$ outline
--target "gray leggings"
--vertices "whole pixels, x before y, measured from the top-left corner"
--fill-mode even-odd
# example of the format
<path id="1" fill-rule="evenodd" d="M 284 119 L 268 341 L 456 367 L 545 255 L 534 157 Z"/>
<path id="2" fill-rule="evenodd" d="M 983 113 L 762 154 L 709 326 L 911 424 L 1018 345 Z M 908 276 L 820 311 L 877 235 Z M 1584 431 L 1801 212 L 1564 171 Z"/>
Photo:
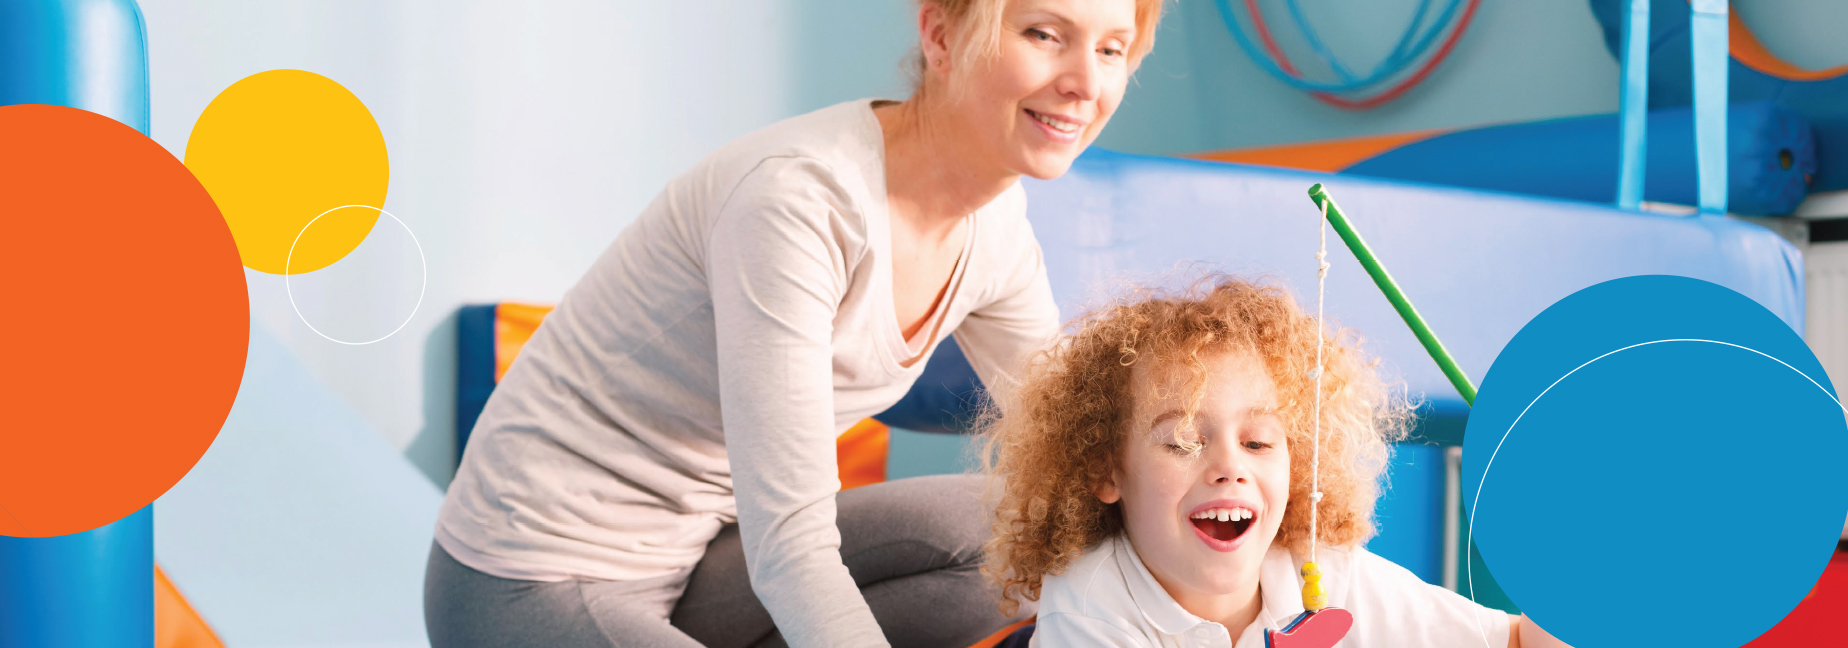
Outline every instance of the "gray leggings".
<path id="1" fill-rule="evenodd" d="M 539 582 L 502 579 L 470 569 L 433 544 L 424 586 L 426 625 L 433 648 L 544 647 L 571 648 L 686 647 L 736 648 L 785 646 L 770 617 L 750 587 L 737 526 L 728 524 L 708 546 L 676 601 L 667 579 L 629 582 L 591 581 Z M 989 514 L 979 502 L 981 478 L 967 474 L 906 479 L 858 488 L 837 495 L 843 560 L 894 648 L 963 648 L 1035 612 L 1030 602 L 1012 619 L 999 614 L 997 589 L 979 574 L 983 543 L 989 536 Z"/>

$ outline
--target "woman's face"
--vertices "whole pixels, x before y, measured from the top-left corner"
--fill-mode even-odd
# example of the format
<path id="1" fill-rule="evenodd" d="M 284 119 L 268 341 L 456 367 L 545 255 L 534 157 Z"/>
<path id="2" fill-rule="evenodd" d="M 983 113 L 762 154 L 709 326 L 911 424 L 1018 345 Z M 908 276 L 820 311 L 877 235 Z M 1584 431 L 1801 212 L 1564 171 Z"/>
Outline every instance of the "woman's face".
<path id="1" fill-rule="evenodd" d="M 1048 180 L 1064 173 L 1077 155 L 1098 136 L 1123 97 L 1131 69 L 1126 53 L 1136 33 L 1135 0 L 1009 0 L 1003 17 L 998 51 L 992 59 L 975 61 L 966 69 L 950 71 L 949 87 L 962 126 L 983 144 L 993 163 L 1010 172 Z"/>
<path id="2" fill-rule="evenodd" d="M 1133 412 L 1118 473 L 1112 483 L 1098 489 L 1103 501 L 1120 501 L 1127 535 L 1145 565 L 1176 601 L 1189 609 L 1210 608 L 1209 598 L 1253 593 L 1261 562 L 1278 531 L 1288 502 L 1290 463 L 1284 424 L 1278 417 L 1276 385 L 1255 355 L 1223 352 L 1203 358 L 1207 375 L 1191 431 L 1180 428 L 1190 371 L 1147 371 L 1139 364 L 1132 373 Z"/>

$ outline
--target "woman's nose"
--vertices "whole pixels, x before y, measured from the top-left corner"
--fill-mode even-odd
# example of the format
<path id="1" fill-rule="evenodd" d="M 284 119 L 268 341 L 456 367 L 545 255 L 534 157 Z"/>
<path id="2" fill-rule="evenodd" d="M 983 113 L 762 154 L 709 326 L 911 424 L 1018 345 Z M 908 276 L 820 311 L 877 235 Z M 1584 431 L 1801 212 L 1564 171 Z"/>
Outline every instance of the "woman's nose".
<path id="1" fill-rule="evenodd" d="M 1074 100 L 1085 101 L 1095 100 L 1101 93 L 1101 84 L 1099 63 L 1095 52 L 1088 50 L 1072 51 L 1064 74 L 1059 79 L 1059 93 Z"/>

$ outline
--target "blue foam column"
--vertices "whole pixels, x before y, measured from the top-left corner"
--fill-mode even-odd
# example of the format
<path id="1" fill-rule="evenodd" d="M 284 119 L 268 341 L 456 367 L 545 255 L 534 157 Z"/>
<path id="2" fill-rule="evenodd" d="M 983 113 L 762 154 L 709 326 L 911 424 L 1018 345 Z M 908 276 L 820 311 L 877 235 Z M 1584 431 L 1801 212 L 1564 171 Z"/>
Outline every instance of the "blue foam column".
<path id="1" fill-rule="evenodd" d="M 150 133 L 145 25 L 135 0 L 0 0 L 0 105 L 33 103 L 76 107 L 109 116 L 146 134 Z"/>
<path id="2" fill-rule="evenodd" d="M 1624 209 L 1637 209 L 1642 199 L 1646 165 L 1647 103 L 1649 59 L 1649 22 L 1650 0 L 1632 0 L 1623 25 L 1623 41 L 1620 95 L 1620 118 L 1621 124 L 1619 176 L 1617 206 Z"/>
<path id="3" fill-rule="evenodd" d="M 118 521 L 84 533 L 46 538 L 0 537 L 0 648 L 83 648 L 152 647 L 154 642 L 153 510 L 151 505 Z"/>
<path id="4" fill-rule="evenodd" d="M 84 533 L 46 538 L 0 537 L 0 648 L 153 647 L 153 514 L 151 505 L 114 523 Z M 109 116 L 146 134 L 150 132 L 145 26 L 134 0 L 0 0 L 0 105 L 33 103 L 69 106 Z"/>

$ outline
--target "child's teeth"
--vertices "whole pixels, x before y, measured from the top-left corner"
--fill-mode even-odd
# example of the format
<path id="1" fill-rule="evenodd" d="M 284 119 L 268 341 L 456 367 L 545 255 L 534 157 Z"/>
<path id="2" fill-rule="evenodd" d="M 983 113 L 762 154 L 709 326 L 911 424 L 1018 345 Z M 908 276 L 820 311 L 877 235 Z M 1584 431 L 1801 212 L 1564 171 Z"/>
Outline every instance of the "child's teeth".
<path id="1" fill-rule="evenodd" d="M 1225 522 L 1250 520 L 1255 518 L 1255 512 L 1249 509 L 1241 508 L 1237 509 L 1211 509 L 1191 515 L 1192 519 L 1213 520 Z"/>

